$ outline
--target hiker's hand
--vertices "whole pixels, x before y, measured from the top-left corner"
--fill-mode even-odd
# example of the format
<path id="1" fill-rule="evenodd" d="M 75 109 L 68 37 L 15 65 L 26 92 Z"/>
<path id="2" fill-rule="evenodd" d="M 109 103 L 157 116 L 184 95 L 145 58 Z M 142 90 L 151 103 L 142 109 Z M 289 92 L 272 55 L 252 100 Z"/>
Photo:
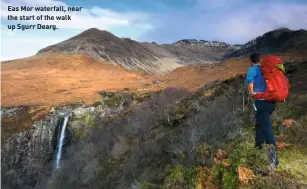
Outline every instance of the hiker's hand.
<path id="1" fill-rule="evenodd" d="M 249 93 L 249 94 L 251 98 L 255 98 L 255 97 L 257 93 L 253 92 L 254 93 Z"/>
<path id="2" fill-rule="evenodd" d="M 251 94 L 251 98 L 256 99 L 263 99 L 264 98 L 263 93 L 253 93 L 255 94 Z"/>

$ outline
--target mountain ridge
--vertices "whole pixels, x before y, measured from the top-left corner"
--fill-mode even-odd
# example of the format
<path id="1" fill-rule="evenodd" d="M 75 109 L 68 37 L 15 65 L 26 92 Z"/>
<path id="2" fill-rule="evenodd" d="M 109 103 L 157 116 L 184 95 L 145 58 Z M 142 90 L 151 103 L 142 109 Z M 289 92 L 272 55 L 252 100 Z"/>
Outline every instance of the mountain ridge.
<path id="1" fill-rule="evenodd" d="M 37 54 L 40 54 L 46 52 L 62 52 L 74 54 L 86 54 L 97 60 L 101 60 L 110 62 L 114 64 L 120 65 L 128 70 L 135 70 L 140 69 L 144 70 L 148 72 L 157 73 L 158 59 L 161 58 L 158 54 L 152 53 L 148 53 L 148 50 L 144 48 L 138 43 L 132 40 L 126 39 L 121 39 L 117 37 L 108 31 L 91 28 L 71 38 L 59 43 L 52 45 L 40 50 Z M 132 49 L 134 50 L 132 53 Z"/>
<path id="2" fill-rule="evenodd" d="M 206 63 L 214 63 L 222 60 L 226 52 L 229 52 L 229 46 L 225 42 L 223 46 L 215 45 L 218 43 L 207 41 L 207 45 L 190 46 L 179 44 L 168 44 L 158 45 L 157 43 L 139 42 L 133 40 L 129 38 L 120 38 L 107 31 L 95 28 L 91 28 L 75 36 L 64 41 L 39 50 L 37 54 L 48 52 L 56 52 L 76 54 L 86 54 L 97 60 L 103 60 L 122 67 L 129 70 L 135 70 L 140 69 L 150 73 L 158 74 L 167 72 L 181 66 L 188 65 L 194 65 Z"/>
<path id="3" fill-rule="evenodd" d="M 170 44 L 158 44 L 155 42 L 140 42 L 124 37 L 120 38 L 105 30 L 100 30 L 96 28 L 91 28 L 79 34 L 64 41 L 39 50 L 37 54 L 48 52 L 52 52 L 74 54 L 86 54 L 95 59 L 117 65 L 131 71 L 142 70 L 151 74 L 162 74 L 173 70 L 181 66 L 207 64 L 219 62 L 232 57 L 245 56 L 252 52 L 259 52 L 263 54 L 278 52 L 284 52 L 290 50 L 301 50 L 307 47 L 307 30 L 291 30 L 287 28 L 283 28 L 270 31 L 242 45 L 238 44 L 233 45 L 220 41 L 213 41 L 190 39 L 183 39 Z"/>
<path id="4" fill-rule="evenodd" d="M 221 41 L 214 41 L 216 40 L 211 41 L 205 40 L 187 39 L 184 39 L 177 41 L 171 44 L 178 45 L 183 45 L 181 44 L 188 45 L 197 45 L 211 47 L 219 47 L 226 48 L 232 50 L 236 49 L 236 50 L 240 49 L 243 45 L 238 44 L 232 45 L 228 43 Z"/>
<path id="5" fill-rule="evenodd" d="M 246 43 L 238 50 L 228 55 L 228 57 L 246 56 L 248 54 L 256 51 L 262 54 L 265 54 L 277 52 L 283 52 L 291 50 L 303 50 L 307 48 L 307 31 L 302 29 L 298 30 L 291 30 L 287 28 L 282 28 L 274 30 L 265 33 L 261 36 L 256 37 L 256 38 L 251 40 Z"/>

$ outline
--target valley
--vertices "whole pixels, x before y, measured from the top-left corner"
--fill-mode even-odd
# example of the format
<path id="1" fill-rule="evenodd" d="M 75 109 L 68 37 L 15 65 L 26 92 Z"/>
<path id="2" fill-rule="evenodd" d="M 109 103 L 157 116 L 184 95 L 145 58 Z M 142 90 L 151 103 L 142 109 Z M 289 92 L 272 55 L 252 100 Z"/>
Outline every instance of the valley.
<path id="1" fill-rule="evenodd" d="M 294 31 L 285 29 L 271 31 L 243 45 L 230 45 L 224 42 L 188 39 L 184 39 L 172 44 L 162 44 L 139 42 L 126 38 L 119 38 L 108 32 L 95 29 L 90 29 L 65 41 L 42 49 L 37 54 L 27 58 L 2 62 L 1 83 L 2 90 L 1 119 L 1 161 L 2 165 L 1 172 L 6 179 L 2 181 L 1 186 L 8 189 L 39 188 L 88 188 L 141 189 L 226 188 L 243 188 L 307 188 L 306 162 L 306 127 L 307 115 L 306 86 L 304 82 L 307 78 L 307 31 L 303 30 Z M 246 71 L 250 65 L 248 61 L 248 54 L 255 51 L 279 55 L 284 61 L 291 88 L 290 95 L 286 103 L 280 103 L 273 115 L 273 127 L 279 146 L 280 167 L 272 169 L 268 165 L 265 149 L 259 150 L 254 149 L 253 112 L 244 81 Z"/>

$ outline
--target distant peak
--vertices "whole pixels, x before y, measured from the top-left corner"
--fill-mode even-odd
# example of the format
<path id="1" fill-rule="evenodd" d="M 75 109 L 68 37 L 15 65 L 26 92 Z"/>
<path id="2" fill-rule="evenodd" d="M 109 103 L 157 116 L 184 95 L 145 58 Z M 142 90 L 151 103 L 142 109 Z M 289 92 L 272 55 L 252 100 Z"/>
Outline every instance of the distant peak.
<path id="1" fill-rule="evenodd" d="M 180 40 L 172 44 L 177 45 L 185 44 L 192 45 L 196 45 L 212 47 L 228 47 L 232 46 L 224 42 L 218 41 L 210 41 L 204 40 L 188 39 L 183 39 L 181 40 Z"/>
<path id="2" fill-rule="evenodd" d="M 80 38 L 80 37 L 82 38 L 95 37 L 99 38 L 98 37 L 106 36 L 104 37 L 110 36 L 114 36 L 113 34 L 105 30 L 100 30 L 96 28 L 91 28 L 89 29 L 84 31 L 78 35 L 72 38 L 73 39 Z"/>
<path id="3" fill-rule="evenodd" d="M 127 40 L 131 41 L 132 39 L 127 37 L 123 37 L 120 39 Z"/>
<path id="4" fill-rule="evenodd" d="M 189 39 L 183 39 L 181 40 L 180 40 L 176 42 L 175 41 L 175 45 L 177 43 L 181 43 L 190 44 L 195 43 L 196 45 L 196 43 L 200 44 L 205 43 L 223 43 L 225 42 L 217 41 L 211 41 L 203 40 Z"/>
<path id="5" fill-rule="evenodd" d="M 97 28 L 91 28 L 87 30 L 86 30 L 83 32 L 81 33 L 101 33 L 99 34 L 106 33 L 111 34 L 111 33 L 105 30 L 100 30 Z"/>
<path id="6" fill-rule="evenodd" d="M 283 33 L 286 33 L 293 32 L 293 30 L 291 30 L 288 28 L 282 27 L 284 28 L 279 28 L 265 33 L 264 35 L 273 34 L 273 35 L 277 35 L 277 36 Z"/>
<path id="7" fill-rule="evenodd" d="M 101 31 L 97 28 L 91 28 L 89 29 L 85 31 Z"/>
<path id="8" fill-rule="evenodd" d="M 294 31 L 289 29 L 290 28 L 285 27 L 281 27 L 279 28 L 278 28 L 274 30 L 273 29 L 273 33 L 275 31 Z"/>

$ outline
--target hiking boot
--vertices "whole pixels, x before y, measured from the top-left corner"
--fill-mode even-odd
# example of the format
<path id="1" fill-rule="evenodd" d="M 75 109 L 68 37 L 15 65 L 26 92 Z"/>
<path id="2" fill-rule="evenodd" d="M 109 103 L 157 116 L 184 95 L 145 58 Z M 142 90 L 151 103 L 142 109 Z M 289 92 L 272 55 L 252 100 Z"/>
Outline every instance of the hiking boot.
<path id="1" fill-rule="evenodd" d="M 269 162 L 271 167 L 276 167 L 280 164 L 279 163 L 277 155 L 277 149 L 274 145 L 274 147 L 269 147 L 268 150 L 268 154 Z"/>

